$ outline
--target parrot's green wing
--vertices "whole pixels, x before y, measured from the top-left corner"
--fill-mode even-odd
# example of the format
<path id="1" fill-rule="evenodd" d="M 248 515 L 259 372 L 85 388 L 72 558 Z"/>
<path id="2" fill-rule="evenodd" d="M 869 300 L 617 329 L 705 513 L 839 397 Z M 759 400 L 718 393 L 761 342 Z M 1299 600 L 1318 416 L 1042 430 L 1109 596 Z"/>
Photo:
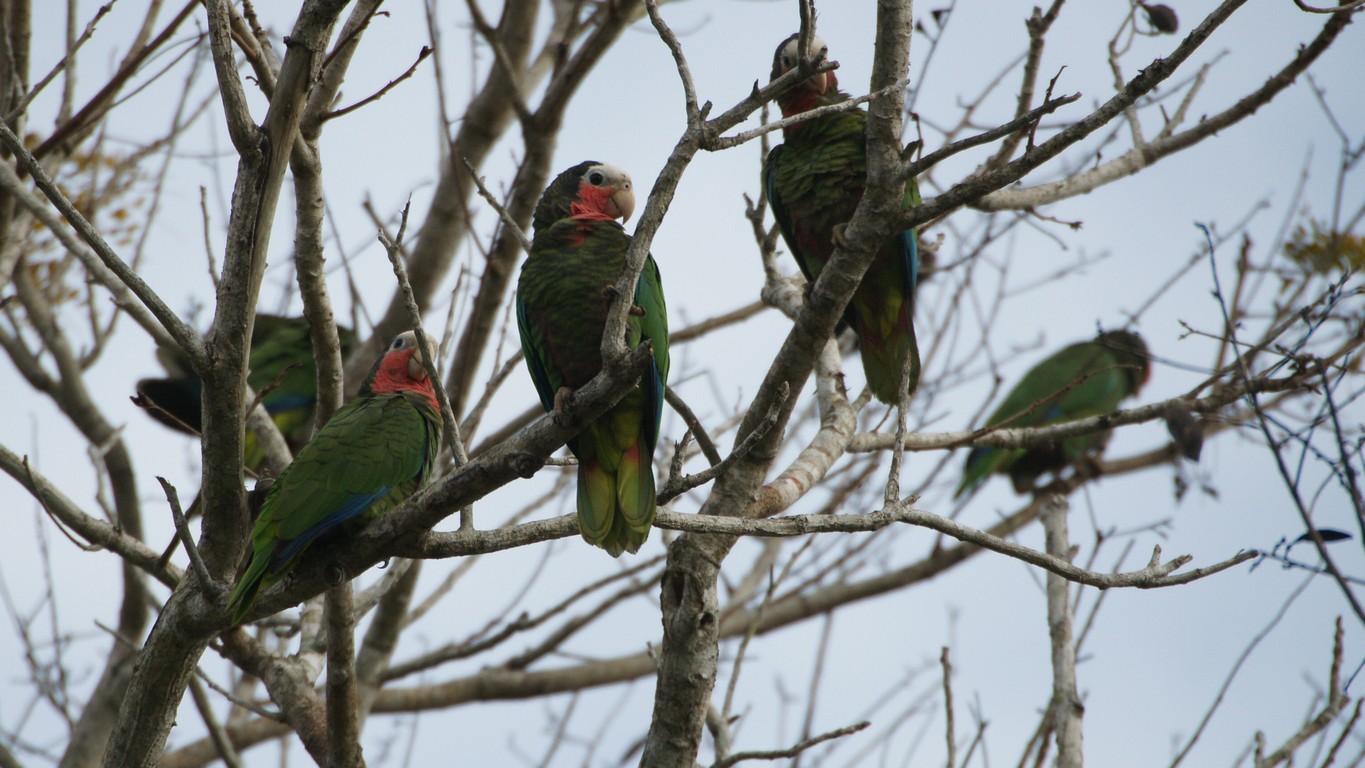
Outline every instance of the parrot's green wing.
<path id="1" fill-rule="evenodd" d="M 866 112 L 851 110 L 808 119 L 784 129 L 786 142 L 770 151 L 764 167 L 764 186 L 768 201 L 787 246 L 807 280 L 814 282 L 830 259 L 842 227 L 850 221 L 861 200 L 866 180 Z M 917 234 L 912 227 L 887 240 L 878 251 L 843 314 L 843 323 L 857 333 L 863 368 L 875 397 L 892 405 L 900 400 L 902 368 L 909 363 L 908 392 L 916 390 L 921 365 L 913 325 L 914 302 L 919 266 Z M 906 184 L 902 200 L 903 208 L 920 204 L 917 184 L 912 178 Z M 824 105 L 847 101 L 847 94 L 832 92 L 825 95 Z"/>
<path id="2" fill-rule="evenodd" d="M 784 145 L 777 145 L 771 149 L 764 165 L 764 187 L 768 202 L 783 238 L 793 250 L 793 257 L 808 282 L 813 283 L 818 275 L 818 270 L 813 273 L 807 265 L 807 260 L 793 249 L 797 237 L 790 213 L 783 196 L 783 187 L 777 182 L 777 172 L 783 161 Z"/>
<path id="3" fill-rule="evenodd" d="M 587 217 L 570 217 L 539 227 L 518 282 L 517 307 L 518 327 L 527 366 L 544 409 L 550 412 L 560 387 L 582 387 L 601 369 L 600 346 L 609 301 L 604 289 L 614 284 L 623 269 L 630 238 L 616 221 Z M 669 364 L 667 310 L 657 263 L 648 258 L 632 299 L 638 309 L 628 317 L 626 342 L 633 347 L 649 341 L 654 357 L 639 383 L 614 406 L 567 443 L 579 462 L 577 507 L 580 530 L 586 540 L 614 555 L 637 551 L 648 535 L 657 506 L 652 461 L 659 430 Z M 568 209 L 567 204 L 541 202 L 541 211 Z M 557 192 L 553 184 L 546 197 Z"/>
<path id="4" fill-rule="evenodd" d="M 633 347 L 644 341 L 649 341 L 653 351 L 653 361 L 640 382 L 646 397 L 645 440 L 651 445 L 657 442 L 669 369 L 669 344 L 666 305 L 658 266 L 652 256 L 648 256 L 640 277 L 637 283 L 634 302 L 645 314 L 641 317 L 631 317 L 628 343 Z"/>
<path id="5" fill-rule="evenodd" d="M 253 559 L 229 601 L 236 622 L 241 622 L 259 589 L 275 581 L 310 543 L 342 524 L 358 518 L 373 519 L 395 507 L 425 482 L 433 466 L 440 433 L 439 417 L 420 395 L 405 393 L 385 393 L 356 398 L 342 407 L 303 449 L 269 490 L 253 534 Z"/>
<path id="6" fill-rule="evenodd" d="M 1070 345 L 1035 365 L 1008 394 L 987 420 L 987 427 L 1007 422 L 1009 428 L 1043 426 L 1113 412 L 1123 399 L 1135 393 L 1146 370 L 1144 357 L 1140 376 L 1134 370 L 1135 365 L 1124 352 L 1097 340 Z M 960 496 L 978 485 L 994 472 L 1012 472 L 1018 485 L 1026 485 L 1043 472 L 1060 468 L 1103 446 L 1108 433 L 1093 433 L 1064 439 L 1053 445 L 1025 449 L 978 447 L 970 452 L 955 496 Z M 1146 347 L 1138 340 L 1142 355 L 1146 355 Z"/>
<path id="7" fill-rule="evenodd" d="M 565 383 L 550 359 L 543 329 L 528 320 L 526 303 L 523 297 L 523 292 L 519 290 L 516 300 L 516 315 L 519 335 L 527 368 L 531 376 L 544 410 L 548 412 L 552 410 L 555 392 Z"/>

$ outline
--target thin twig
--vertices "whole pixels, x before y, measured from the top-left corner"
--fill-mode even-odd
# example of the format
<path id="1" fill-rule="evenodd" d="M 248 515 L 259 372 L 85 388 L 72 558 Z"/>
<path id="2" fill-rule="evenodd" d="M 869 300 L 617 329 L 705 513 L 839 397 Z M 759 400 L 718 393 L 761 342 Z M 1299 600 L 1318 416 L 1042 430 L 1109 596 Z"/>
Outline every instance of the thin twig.
<path id="1" fill-rule="evenodd" d="M 192 567 L 201 581 L 205 590 L 211 593 L 217 591 L 219 585 L 211 576 L 193 539 L 186 517 L 183 513 L 176 488 L 163 477 L 156 477 L 164 492 L 171 510 L 178 537 L 189 556 Z"/>
<path id="2" fill-rule="evenodd" d="M 5 117 L 5 122 L 12 124 L 24 113 L 32 102 L 58 74 L 64 71 L 75 54 L 92 35 L 95 31 L 97 25 L 112 9 L 117 0 L 111 0 L 98 8 L 93 18 L 89 21 L 81 35 L 69 46 L 66 55 L 54 65 L 52 69 L 27 92 L 24 97 Z"/>
<path id="3" fill-rule="evenodd" d="M 736 753 L 724 759 L 712 764 L 711 768 L 728 768 L 746 760 L 775 760 L 794 757 L 819 744 L 864 730 L 871 724 L 867 720 L 846 727 L 826 732 L 802 741 L 786 749 L 766 751 L 752 751 Z"/>
<path id="4" fill-rule="evenodd" d="M 947 754 L 946 763 L 947 768 L 956 768 L 956 750 L 952 688 L 951 680 L 952 672 L 952 667 L 949 657 L 949 648 L 945 646 L 941 648 L 940 663 L 942 670 L 942 684 L 946 719 L 945 732 Z"/>
<path id="5" fill-rule="evenodd" d="M 327 629 L 326 670 L 327 768 L 363 768 L 364 763 L 359 742 L 360 731 L 359 696 L 355 665 L 354 612 L 354 598 L 351 582 L 343 577 L 341 583 L 328 590 L 325 596 L 325 618 Z"/>
<path id="6" fill-rule="evenodd" d="M 341 117 L 380 99 L 396 86 L 413 75 L 422 62 L 433 53 L 433 49 L 427 46 L 423 46 L 413 64 L 402 74 L 388 83 L 375 93 L 349 106 L 326 113 L 320 118 L 323 122 Z"/>
<path id="7" fill-rule="evenodd" d="M 746 456 L 778 422 L 781 410 L 789 395 L 789 389 L 784 385 L 777 398 L 773 400 L 764 419 L 734 450 L 729 456 L 696 474 L 682 477 L 675 482 L 671 481 L 659 494 L 659 504 L 664 504 L 691 489 L 707 483 L 724 472 L 732 465 Z"/>
<path id="8" fill-rule="evenodd" d="M 410 199 L 403 208 L 397 238 L 392 240 L 382 230 L 377 237 L 385 249 L 404 298 L 412 327 L 424 356 L 434 356 L 435 345 L 430 343 L 422 325 L 421 314 L 401 256 L 401 247 L 407 224 L 410 205 Z M 441 406 L 441 414 L 447 437 L 457 467 L 468 462 L 468 457 L 460 435 L 460 430 L 450 406 L 436 358 L 429 361 L 430 368 L 429 377 Z M 460 510 L 461 529 L 474 526 L 472 508 L 467 507 Z"/>
<path id="9" fill-rule="evenodd" d="M 719 151 L 741 145 L 753 139 L 805 121 L 836 113 L 852 111 L 861 105 L 893 90 L 903 89 L 909 81 L 904 79 L 873 93 L 862 95 L 843 101 L 814 108 L 802 113 L 767 123 L 757 128 L 748 130 L 729 136 L 715 138 L 703 144 L 703 148 L 712 151 Z"/>
<path id="10" fill-rule="evenodd" d="M 723 462 L 714 442 L 698 418 L 688 405 L 676 392 L 673 387 L 665 387 L 665 399 L 683 419 L 690 433 L 697 443 L 702 452 L 713 467 Z M 670 345 L 675 340 L 670 337 Z"/>
<path id="11" fill-rule="evenodd" d="M 464 164 L 480 195 L 496 212 L 504 225 L 515 237 L 527 254 L 531 251 L 531 241 L 504 206 L 489 192 L 482 177 L 478 175 L 477 171 L 467 158 L 461 158 L 461 162 Z"/>
<path id="12" fill-rule="evenodd" d="M 243 768 L 243 763 L 221 723 L 213 712 L 212 704 L 202 682 L 197 678 L 191 677 L 189 681 L 190 692 L 197 709 L 213 743 L 218 752 L 218 756 L 228 768 Z"/>

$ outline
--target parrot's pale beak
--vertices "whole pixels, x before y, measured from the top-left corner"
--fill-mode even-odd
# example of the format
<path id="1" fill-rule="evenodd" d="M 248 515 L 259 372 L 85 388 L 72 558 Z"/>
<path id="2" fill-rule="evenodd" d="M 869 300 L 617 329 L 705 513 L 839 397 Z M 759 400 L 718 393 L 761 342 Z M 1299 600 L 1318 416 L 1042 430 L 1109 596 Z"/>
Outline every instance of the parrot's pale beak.
<path id="1" fill-rule="evenodd" d="M 428 373 L 421 356 L 420 351 L 415 351 L 408 361 L 408 373 L 410 378 L 416 381 L 425 381 L 428 375 Z"/>
<path id="2" fill-rule="evenodd" d="M 828 72 L 821 72 L 811 77 L 801 86 L 820 95 L 824 95 L 831 85 L 832 73 Z"/>
<path id="3" fill-rule="evenodd" d="M 608 213 L 615 218 L 619 218 L 624 222 L 628 221 L 633 213 L 635 205 L 635 198 L 631 182 L 627 178 L 610 196 L 607 203 Z"/>
<path id="4" fill-rule="evenodd" d="M 429 358 L 434 358 L 434 355 L 424 354 L 420 347 L 414 350 L 408 362 L 408 373 L 411 378 L 416 381 L 425 381 L 429 374 L 428 370 L 425 364 L 425 360 Z"/>

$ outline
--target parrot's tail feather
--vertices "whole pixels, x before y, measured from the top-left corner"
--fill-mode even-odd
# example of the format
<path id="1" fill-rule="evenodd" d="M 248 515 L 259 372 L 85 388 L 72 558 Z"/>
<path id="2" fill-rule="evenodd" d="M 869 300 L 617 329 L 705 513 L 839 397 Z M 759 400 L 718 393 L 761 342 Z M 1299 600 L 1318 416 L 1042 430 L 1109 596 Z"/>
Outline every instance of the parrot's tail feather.
<path id="1" fill-rule="evenodd" d="M 262 587 L 267 576 L 266 572 L 268 557 L 254 556 L 247 570 L 242 576 L 228 601 L 228 608 L 232 615 L 232 622 L 233 626 L 240 625 L 250 610 L 259 591 Z"/>
<path id="2" fill-rule="evenodd" d="M 992 474 L 1008 471 L 1025 452 L 1023 449 L 1007 449 L 995 447 L 978 447 L 971 450 L 964 466 L 962 478 L 954 494 L 954 498 L 958 498 L 971 491 L 981 484 Z"/>
<path id="3" fill-rule="evenodd" d="M 954 494 L 954 498 L 958 498 L 982 483 L 993 467 L 988 466 L 988 459 L 990 452 L 997 449 L 979 447 L 971 449 L 965 463 L 961 480 Z"/>
<path id="4" fill-rule="evenodd" d="M 616 515 L 616 480 L 603 466 L 597 458 L 579 458 L 577 513 L 581 536 L 590 543 L 605 549 L 614 556 L 618 556 L 623 549 L 615 541 L 612 535 L 613 521 Z"/>
<path id="5" fill-rule="evenodd" d="M 878 400 L 889 405 L 898 404 L 900 397 L 900 384 L 902 368 L 908 358 L 911 364 L 907 389 L 912 394 L 917 387 L 920 375 L 920 358 L 914 333 L 907 312 L 902 310 L 890 327 L 889 333 L 866 322 L 859 322 L 857 330 L 863 368 L 871 391 Z"/>
<path id="6" fill-rule="evenodd" d="M 650 463 L 644 455 L 642 443 L 637 442 L 622 454 L 618 468 L 617 483 L 619 510 L 618 519 L 619 525 L 615 526 L 618 540 L 627 552 L 635 553 L 646 540 L 655 515 L 657 499 L 653 471 Z"/>

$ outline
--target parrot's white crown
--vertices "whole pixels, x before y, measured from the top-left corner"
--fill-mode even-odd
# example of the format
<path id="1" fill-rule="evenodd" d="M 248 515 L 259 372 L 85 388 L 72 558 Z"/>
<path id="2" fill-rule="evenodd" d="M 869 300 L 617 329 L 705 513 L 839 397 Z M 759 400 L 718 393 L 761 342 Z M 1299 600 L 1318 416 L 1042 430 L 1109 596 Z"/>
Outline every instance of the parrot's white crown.
<path id="1" fill-rule="evenodd" d="M 794 37 L 784 43 L 779 53 L 780 66 L 785 70 L 795 67 L 798 62 L 800 37 Z M 828 47 L 824 41 L 817 34 L 810 37 L 809 52 L 812 56 L 821 57 L 827 57 Z"/>
<path id="2" fill-rule="evenodd" d="M 585 171 L 582 178 L 594 186 L 603 186 L 609 184 L 629 188 L 631 184 L 631 176 L 624 170 L 611 164 L 601 163 L 590 167 Z"/>

